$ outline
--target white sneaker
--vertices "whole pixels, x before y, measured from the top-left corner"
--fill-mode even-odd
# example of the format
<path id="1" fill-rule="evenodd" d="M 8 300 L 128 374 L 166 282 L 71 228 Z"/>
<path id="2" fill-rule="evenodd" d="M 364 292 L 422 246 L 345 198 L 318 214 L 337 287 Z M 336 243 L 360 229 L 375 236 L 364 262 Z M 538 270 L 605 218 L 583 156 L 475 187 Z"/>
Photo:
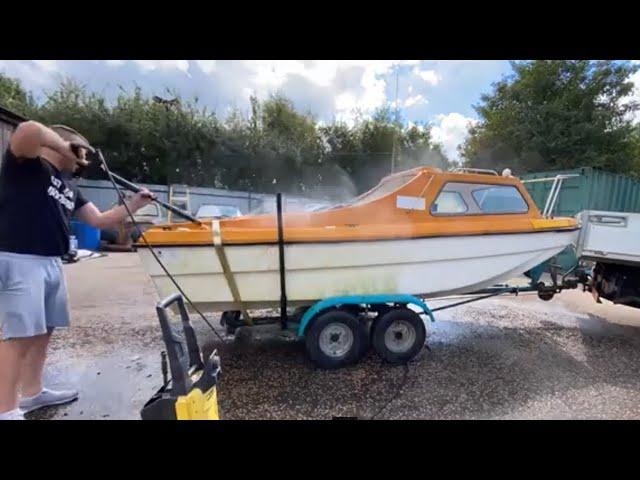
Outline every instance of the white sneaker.
<path id="1" fill-rule="evenodd" d="M 66 404 L 75 400 L 78 398 L 78 391 L 74 390 L 60 391 L 56 391 L 45 388 L 39 394 L 32 397 L 26 397 L 21 400 L 20 405 L 20 409 L 25 413 L 31 412 L 38 409 L 50 406 Z"/>
<path id="2" fill-rule="evenodd" d="M 25 420 L 24 413 L 19 407 L 15 409 L 8 412 L 0 413 L 0 421 L 3 420 Z"/>

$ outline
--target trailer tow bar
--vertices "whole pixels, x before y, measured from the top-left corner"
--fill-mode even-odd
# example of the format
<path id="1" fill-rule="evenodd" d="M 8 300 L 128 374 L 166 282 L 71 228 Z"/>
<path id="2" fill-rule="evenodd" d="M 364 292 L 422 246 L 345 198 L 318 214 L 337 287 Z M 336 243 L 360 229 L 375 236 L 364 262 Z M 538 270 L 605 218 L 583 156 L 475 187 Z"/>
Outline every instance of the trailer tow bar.
<path id="1" fill-rule="evenodd" d="M 514 294 L 516 297 L 520 291 L 529 291 L 529 289 L 523 289 L 519 287 L 509 287 L 505 288 L 498 289 L 498 290 L 488 294 L 458 302 L 431 309 L 432 312 L 434 312 L 456 307 L 462 305 L 474 302 L 493 297 L 505 294 Z M 484 292 L 477 292 L 479 293 L 485 293 Z"/>

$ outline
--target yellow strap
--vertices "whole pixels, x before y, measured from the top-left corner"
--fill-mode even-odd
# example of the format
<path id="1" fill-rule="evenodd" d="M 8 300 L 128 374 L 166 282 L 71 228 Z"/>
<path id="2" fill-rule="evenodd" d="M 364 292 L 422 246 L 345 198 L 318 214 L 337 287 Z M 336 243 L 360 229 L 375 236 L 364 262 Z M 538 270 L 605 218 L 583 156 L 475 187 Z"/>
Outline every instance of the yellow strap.
<path id="1" fill-rule="evenodd" d="M 240 310 L 245 321 L 249 325 L 253 325 L 253 322 L 246 309 L 244 308 L 235 279 L 231 270 L 222 244 L 220 224 L 219 220 L 212 220 L 213 241 L 215 249 L 233 298 Z"/>

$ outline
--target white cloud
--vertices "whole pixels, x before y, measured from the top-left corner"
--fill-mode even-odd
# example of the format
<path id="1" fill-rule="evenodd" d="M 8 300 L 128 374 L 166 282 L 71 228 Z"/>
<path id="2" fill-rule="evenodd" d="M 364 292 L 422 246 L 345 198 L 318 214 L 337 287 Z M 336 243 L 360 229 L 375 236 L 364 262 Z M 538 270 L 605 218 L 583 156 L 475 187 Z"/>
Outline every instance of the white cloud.
<path id="1" fill-rule="evenodd" d="M 0 60 L 0 72 L 21 80 L 26 84 L 28 90 L 35 88 L 39 90 L 44 88 L 48 88 L 52 86 L 57 72 L 55 68 L 56 64 L 50 62 L 56 62 L 47 60 L 41 61 Z M 41 93 L 39 91 L 35 94 Z"/>
<path id="2" fill-rule="evenodd" d="M 189 68 L 189 62 L 186 60 L 133 60 L 143 71 L 148 72 L 158 70 L 179 70 L 187 73 Z"/>
<path id="3" fill-rule="evenodd" d="M 295 77 L 301 77 L 315 87 L 323 89 L 333 98 L 332 108 L 337 119 L 352 122 L 356 109 L 366 116 L 386 103 L 387 76 L 395 66 L 418 65 L 420 60 L 329 60 L 313 61 L 291 60 L 248 60 L 241 62 L 248 72 L 248 82 L 255 90 L 258 95 L 262 96 L 280 88 Z M 339 76 L 347 72 L 354 74 L 353 81 L 347 85 L 341 83 Z M 414 96 L 413 101 L 422 101 Z"/>
<path id="4" fill-rule="evenodd" d="M 357 101 L 356 96 L 349 92 L 343 92 L 345 93 L 338 94 L 335 98 L 335 108 L 340 112 L 344 112 L 354 110 L 357 106 Z"/>
<path id="5" fill-rule="evenodd" d="M 213 60 L 195 60 L 196 64 L 199 66 L 202 71 L 208 74 L 209 74 L 216 70 L 217 61 Z"/>
<path id="6" fill-rule="evenodd" d="M 292 100 L 298 109 L 311 112 L 319 118 L 329 122 L 334 119 L 352 124 L 357 114 L 365 118 L 370 117 L 377 108 L 386 105 L 394 106 L 396 69 L 399 73 L 398 105 L 405 120 L 428 121 L 437 112 L 459 112 L 469 114 L 459 100 L 460 94 L 449 92 L 456 77 L 449 70 L 468 64 L 461 62 L 434 62 L 415 60 L 151 60 L 108 60 L 80 61 L 54 60 L 32 61 L 0 61 L 0 71 L 25 80 L 25 86 L 37 92 L 53 87 L 60 75 L 70 75 L 97 91 L 107 91 L 111 96 L 117 85 L 127 85 L 131 82 L 141 85 L 149 93 L 168 87 L 178 89 L 185 97 L 198 96 L 201 102 L 213 110 L 224 112 L 228 105 L 235 105 L 244 112 L 249 111 L 249 96 L 254 94 L 261 98 L 279 90 Z M 444 138 L 450 134 L 453 113 L 445 119 L 438 117 L 436 122 L 437 132 Z M 431 96 L 431 86 L 447 87 L 436 97 Z"/>
<path id="7" fill-rule="evenodd" d="M 418 105 L 423 105 L 427 103 L 429 103 L 428 102 L 423 95 L 419 94 L 417 95 L 408 97 L 405 101 L 400 104 L 404 107 L 407 108 Z"/>
<path id="8" fill-rule="evenodd" d="M 56 60 L 34 60 L 33 62 L 39 67 L 45 71 L 50 72 L 52 72 L 58 70 L 58 65 Z"/>
<path id="9" fill-rule="evenodd" d="M 343 61 L 339 62 L 339 67 L 343 69 L 352 68 L 358 68 L 362 70 L 359 92 L 351 94 L 354 99 L 354 105 L 340 105 L 336 101 L 336 116 L 346 121 L 353 119 L 356 107 L 365 116 L 370 115 L 375 109 L 380 107 L 386 103 L 387 99 L 386 95 L 387 81 L 387 77 L 395 66 L 412 65 L 419 63 L 417 60 L 389 61 L 385 60 L 364 60 L 360 61 Z"/>
<path id="10" fill-rule="evenodd" d="M 441 79 L 435 70 L 421 70 L 417 67 L 413 68 L 413 73 L 421 78 L 428 84 L 432 86 L 438 85 Z"/>
<path id="11" fill-rule="evenodd" d="M 386 80 L 380 76 L 387 71 L 385 70 L 378 71 L 375 67 L 370 67 L 365 69 L 360 82 L 363 92 L 359 95 L 358 102 L 358 107 L 368 113 L 383 105 L 386 100 Z"/>
<path id="12" fill-rule="evenodd" d="M 263 85 L 280 86 L 287 78 L 287 76 L 294 74 L 299 74 L 303 75 L 305 72 L 305 66 L 302 61 L 294 60 L 247 60 L 242 62 L 248 70 L 252 73 L 254 81 L 259 85 Z"/>
<path id="13" fill-rule="evenodd" d="M 113 60 L 78 61 L 56 60 L 24 61 L 0 61 L 0 69 L 11 75 L 26 80 L 26 87 L 39 90 L 53 86 L 60 75 L 71 75 L 99 90 L 131 81 L 138 83 L 152 91 L 167 86 L 179 89 L 187 96 L 196 95 L 215 109 L 223 109 L 229 104 L 237 103 L 240 109 L 247 109 L 249 96 L 255 93 L 260 99 L 279 90 L 294 101 L 298 108 L 306 109 L 325 119 L 333 118 L 352 123 L 357 113 L 367 118 L 378 108 L 388 104 L 395 84 L 395 69 L 400 66 L 400 108 L 412 108 L 413 115 L 423 115 L 419 107 L 428 104 L 423 78 L 412 75 L 415 70 L 420 71 L 421 60 L 252 60 Z M 196 70 L 208 76 L 211 80 L 190 76 Z M 427 82 L 437 81 L 426 73 Z"/>
<path id="14" fill-rule="evenodd" d="M 389 61 L 385 60 L 326 60 L 312 61 L 290 60 L 246 60 L 241 62 L 253 73 L 255 82 L 261 85 L 265 84 L 273 86 L 278 86 L 285 82 L 289 75 L 299 75 L 319 86 L 330 86 L 340 70 L 357 67 L 363 69 L 365 73 L 379 75 L 385 73 L 395 65 L 417 65 L 418 60 Z"/>
<path id="15" fill-rule="evenodd" d="M 245 99 L 250 99 L 250 98 L 254 93 L 254 91 L 250 88 L 246 87 L 242 89 L 242 97 Z"/>
<path id="16" fill-rule="evenodd" d="M 467 136 L 469 126 L 478 122 L 475 119 L 461 115 L 462 114 L 454 112 L 447 114 L 441 114 L 436 116 L 436 121 L 433 126 L 431 131 L 433 139 L 443 145 L 443 150 L 449 159 L 458 161 L 460 159 L 457 151 L 457 147 L 462 144 Z"/>

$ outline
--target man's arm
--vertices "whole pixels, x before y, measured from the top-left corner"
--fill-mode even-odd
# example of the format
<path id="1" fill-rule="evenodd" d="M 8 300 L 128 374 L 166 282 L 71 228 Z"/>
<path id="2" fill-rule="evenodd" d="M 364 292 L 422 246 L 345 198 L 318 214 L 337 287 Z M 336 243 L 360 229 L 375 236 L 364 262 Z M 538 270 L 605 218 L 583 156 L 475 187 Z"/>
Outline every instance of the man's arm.
<path id="1" fill-rule="evenodd" d="M 20 124 L 13 133 L 10 140 L 10 150 L 17 158 L 35 158 L 39 156 L 42 147 L 47 147 L 70 159 L 78 159 L 71 148 L 71 144 L 63 139 L 54 131 L 35 121 L 27 121 Z"/>
<path id="2" fill-rule="evenodd" d="M 104 229 L 116 227 L 124 220 L 129 217 L 126 208 L 122 205 L 113 208 L 105 212 L 101 212 L 93 203 L 89 202 L 76 211 L 77 216 L 81 221 L 99 229 Z M 154 197 L 152 193 L 146 189 L 142 189 L 139 193 L 135 194 L 132 199 L 126 202 L 132 214 L 144 206 L 150 203 Z"/>

